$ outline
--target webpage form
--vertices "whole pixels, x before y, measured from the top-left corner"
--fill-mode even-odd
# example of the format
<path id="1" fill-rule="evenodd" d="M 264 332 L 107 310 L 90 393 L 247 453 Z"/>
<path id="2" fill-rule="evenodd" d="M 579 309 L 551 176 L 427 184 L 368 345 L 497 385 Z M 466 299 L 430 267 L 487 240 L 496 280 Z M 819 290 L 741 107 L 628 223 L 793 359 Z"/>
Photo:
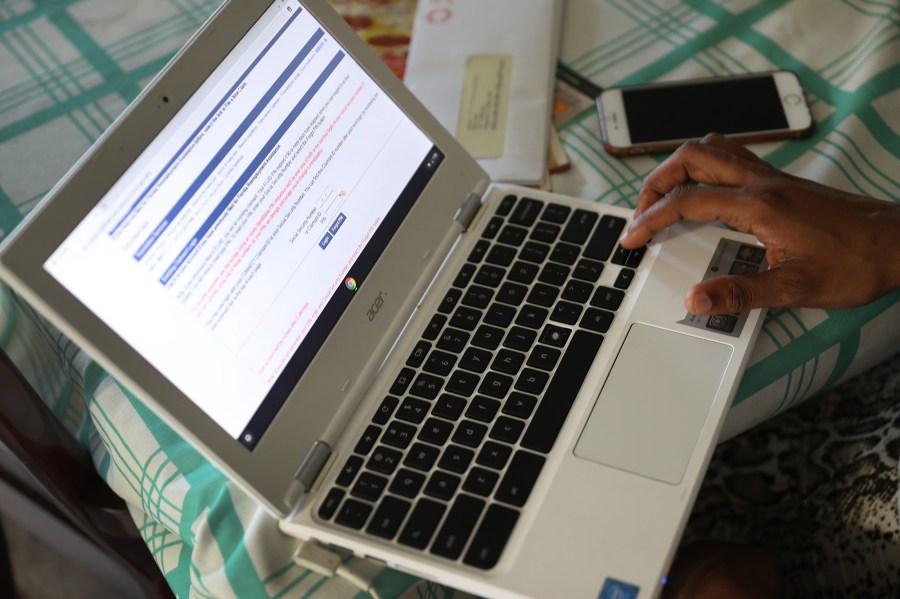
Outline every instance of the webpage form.
<path id="1" fill-rule="evenodd" d="M 46 269 L 235 438 L 239 435 L 429 150 L 433 145 L 306 11 L 294 3 L 276 3 L 119 181 L 46 262 Z"/>

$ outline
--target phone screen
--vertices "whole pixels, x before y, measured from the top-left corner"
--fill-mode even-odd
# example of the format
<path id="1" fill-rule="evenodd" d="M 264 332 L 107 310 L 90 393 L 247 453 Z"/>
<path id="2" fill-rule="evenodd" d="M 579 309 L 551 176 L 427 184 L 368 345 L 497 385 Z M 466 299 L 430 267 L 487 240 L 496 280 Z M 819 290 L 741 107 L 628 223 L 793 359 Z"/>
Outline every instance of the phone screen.
<path id="1" fill-rule="evenodd" d="M 648 143 L 661 140 L 698 138 L 713 130 L 726 135 L 758 131 L 788 129 L 788 124 L 774 78 L 768 75 L 754 78 L 726 79 L 623 90 L 623 100 L 631 142 L 635 144 Z"/>

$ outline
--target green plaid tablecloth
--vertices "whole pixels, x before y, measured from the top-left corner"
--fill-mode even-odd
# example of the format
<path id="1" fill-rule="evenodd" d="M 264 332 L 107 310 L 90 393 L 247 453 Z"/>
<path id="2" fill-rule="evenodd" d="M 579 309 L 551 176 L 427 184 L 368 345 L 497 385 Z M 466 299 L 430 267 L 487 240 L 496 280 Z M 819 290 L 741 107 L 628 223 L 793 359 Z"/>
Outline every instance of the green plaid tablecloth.
<path id="1" fill-rule="evenodd" d="M 567 0 L 561 58 L 567 66 L 602 86 L 670 78 L 788 68 L 798 72 L 810 93 L 818 130 L 809 139 L 752 147 L 768 161 L 791 172 L 847 190 L 900 201 L 900 5 L 894 0 Z M 341 581 L 326 581 L 291 564 L 292 542 L 279 533 L 272 518 L 21 300 L 4 288 L 0 289 L 0 330 L 3 345 L 63 422 L 90 451 L 101 474 L 128 503 L 152 553 L 179 596 L 353 597 L 357 592 Z M 0 3 L 0 236 L 11 230 L 88 147 L 217 5 L 217 0 L 7 0 Z M 900 294 L 894 293 L 871 305 L 848 311 L 778 310 L 770 313 L 728 421 L 726 434 L 734 434 L 857 373 L 896 351 L 900 326 Z M 595 201 L 632 205 L 642 179 L 662 157 L 614 159 L 602 152 L 596 116 L 589 110 L 563 127 L 562 138 L 575 168 L 553 178 L 554 189 Z M 386 596 L 449 596 L 453 592 L 435 587 L 416 589 L 417 579 L 383 570 L 376 581 Z"/>

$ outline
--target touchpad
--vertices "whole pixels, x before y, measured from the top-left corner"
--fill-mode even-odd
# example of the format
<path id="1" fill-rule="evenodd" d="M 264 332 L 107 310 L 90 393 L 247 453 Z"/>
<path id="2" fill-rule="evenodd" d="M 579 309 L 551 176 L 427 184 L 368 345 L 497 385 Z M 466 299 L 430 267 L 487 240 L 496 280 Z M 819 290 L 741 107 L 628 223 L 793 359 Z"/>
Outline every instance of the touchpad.
<path id="1" fill-rule="evenodd" d="M 681 481 L 712 403 L 721 384 L 724 372 L 733 352 L 732 346 L 642 324 L 633 324 L 575 448 L 578 457 L 676 485 Z"/>

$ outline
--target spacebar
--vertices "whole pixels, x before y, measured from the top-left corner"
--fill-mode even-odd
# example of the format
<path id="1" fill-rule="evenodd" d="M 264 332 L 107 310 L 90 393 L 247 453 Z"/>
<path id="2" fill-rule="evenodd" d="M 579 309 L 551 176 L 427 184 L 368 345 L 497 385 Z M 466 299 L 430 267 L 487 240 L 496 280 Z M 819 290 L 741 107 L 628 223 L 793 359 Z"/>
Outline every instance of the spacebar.
<path id="1" fill-rule="evenodd" d="M 575 332 L 558 368 L 543 397 L 521 442 L 523 447 L 548 454 L 552 447 L 600 347 L 604 336 L 583 330 Z"/>

